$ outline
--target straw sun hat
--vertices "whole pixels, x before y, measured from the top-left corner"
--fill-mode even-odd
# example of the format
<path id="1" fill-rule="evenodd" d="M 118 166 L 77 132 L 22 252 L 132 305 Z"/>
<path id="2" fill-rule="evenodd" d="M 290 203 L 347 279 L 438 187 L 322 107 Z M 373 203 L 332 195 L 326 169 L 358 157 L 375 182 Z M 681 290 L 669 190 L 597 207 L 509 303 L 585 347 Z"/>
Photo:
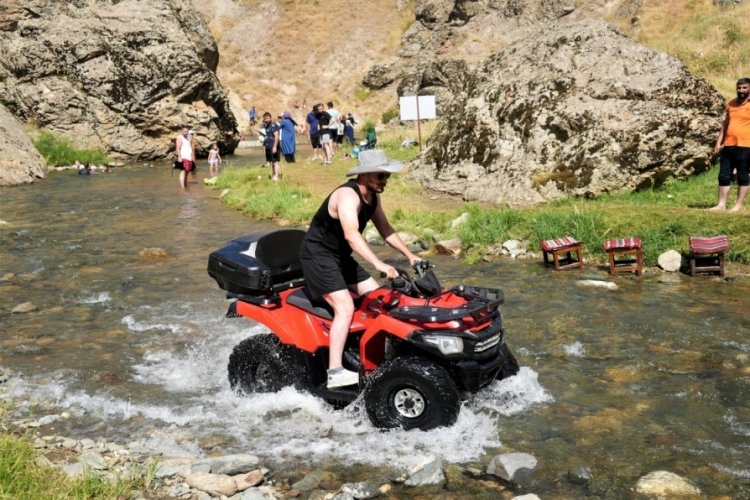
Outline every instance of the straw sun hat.
<path id="1" fill-rule="evenodd" d="M 346 176 L 354 176 L 366 173 L 376 173 L 380 172 L 393 173 L 399 172 L 403 169 L 402 163 L 394 160 L 389 160 L 383 150 L 373 149 L 375 150 L 366 150 L 359 153 L 358 158 L 358 166 L 347 172 Z"/>

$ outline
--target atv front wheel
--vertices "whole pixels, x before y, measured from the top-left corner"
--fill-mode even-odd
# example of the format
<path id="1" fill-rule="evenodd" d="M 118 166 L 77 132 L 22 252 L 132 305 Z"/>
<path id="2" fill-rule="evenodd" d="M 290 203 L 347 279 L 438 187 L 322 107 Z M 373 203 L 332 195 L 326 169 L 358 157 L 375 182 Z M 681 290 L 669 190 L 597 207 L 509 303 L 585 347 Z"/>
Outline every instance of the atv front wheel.
<path id="1" fill-rule="evenodd" d="M 496 379 L 501 380 L 517 374 L 519 370 L 519 365 L 515 357 L 511 352 L 507 346 L 507 344 L 503 343 L 500 348 L 501 353 L 503 357 L 503 363 L 499 372 Z"/>
<path id="2" fill-rule="evenodd" d="M 231 388 L 238 392 L 248 394 L 256 392 L 276 392 L 286 386 L 294 385 L 298 377 L 296 364 L 292 358 L 285 350 L 276 336 L 272 334 L 262 334 L 245 339 L 234 348 L 229 358 L 228 369 L 228 376 Z"/>
<path id="3" fill-rule="evenodd" d="M 385 362 L 368 381 L 364 393 L 365 406 L 370 419 L 375 426 L 382 428 L 396 428 L 429 430 L 436 427 L 452 425 L 456 421 L 460 407 L 458 390 L 453 380 L 445 369 L 439 365 L 426 359 L 414 356 L 405 356 Z"/>

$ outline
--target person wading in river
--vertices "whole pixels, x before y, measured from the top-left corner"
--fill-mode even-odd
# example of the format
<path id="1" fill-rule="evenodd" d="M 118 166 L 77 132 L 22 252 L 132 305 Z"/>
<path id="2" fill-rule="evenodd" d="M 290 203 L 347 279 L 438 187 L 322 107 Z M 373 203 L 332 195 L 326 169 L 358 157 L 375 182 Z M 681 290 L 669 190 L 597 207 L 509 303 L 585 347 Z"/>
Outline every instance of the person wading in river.
<path id="1" fill-rule="evenodd" d="M 184 127 L 176 139 L 175 144 L 175 150 L 178 162 L 182 163 L 182 169 L 179 177 L 181 189 L 187 189 L 188 173 L 194 169 L 195 153 L 194 148 L 194 144 L 190 135 L 187 127 Z"/>
<path id="2" fill-rule="evenodd" d="M 358 374 L 342 367 L 342 356 L 354 311 L 353 294 L 362 295 L 379 287 L 378 283 L 352 257 L 353 251 L 391 279 L 398 277 L 396 269 L 380 260 L 370 248 L 361 234 L 370 219 L 386 243 L 401 253 L 413 264 L 421 259 L 408 249 L 389 223 L 380 203 L 379 194 L 383 192 L 391 173 L 401 171 L 402 165 L 398 162 L 389 160 L 382 150 L 370 150 L 360 153 L 358 166 L 348 172 L 347 176 L 357 176 L 332 192 L 318 209 L 304 238 L 299 255 L 306 283 L 315 295 L 321 296 L 335 311 L 329 334 L 329 362 L 327 387 L 332 388 L 358 384 Z"/>

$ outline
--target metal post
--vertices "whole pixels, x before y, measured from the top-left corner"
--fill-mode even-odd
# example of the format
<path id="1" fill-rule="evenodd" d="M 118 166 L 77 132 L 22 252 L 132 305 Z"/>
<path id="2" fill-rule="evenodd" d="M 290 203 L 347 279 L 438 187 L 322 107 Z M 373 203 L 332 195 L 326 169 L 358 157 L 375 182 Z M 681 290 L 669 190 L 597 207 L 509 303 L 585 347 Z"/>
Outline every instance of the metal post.
<path id="1" fill-rule="evenodd" d="M 421 124 L 419 108 L 419 97 L 417 94 L 416 99 L 416 117 L 418 133 L 419 151 L 421 155 L 422 152 L 422 143 L 421 128 Z"/>

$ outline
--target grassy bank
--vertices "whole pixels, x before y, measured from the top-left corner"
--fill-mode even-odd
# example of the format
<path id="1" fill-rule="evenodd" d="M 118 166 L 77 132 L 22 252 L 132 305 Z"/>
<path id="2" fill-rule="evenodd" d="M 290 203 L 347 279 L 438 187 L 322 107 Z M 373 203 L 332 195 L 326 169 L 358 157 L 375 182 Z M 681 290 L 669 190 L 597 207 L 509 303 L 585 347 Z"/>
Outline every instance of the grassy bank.
<path id="1" fill-rule="evenodd" d="M 72 141 L 64 137 L 55 135 L 46 131 L 41 131 L 36 137 L 34 141 L 35 147 L 45 160 L 48 166 L 66 166 L 73 165 L 77 159 L 83 164 L 90 163 L 98 165 L 103 164 L 108 164 L 110 160 L 102 149 L 80 149 L 74 146 Z"/>
<path id="2" fill-rule="evenodd" d="M 746 210 L 738 214 L 709 212 L 705 209 L 716 203 L 716 169 L 685 181 L 673 181 L 661 188 L 633 194 L 608 195 L 595 200 L 567 198 L 534 208 L 491 207 L 459 200 L 423 190 L 419 185 L 400 176 L 392 177 L 383 196 L 384 207 L 396 230 L 410 231 L 429 242 L 453 238 L 461 238 L 466 261 L 470 263 L 479 260 L 491 246 L 509 239 L 529 240 L 529 248 L 537 248 L 538 241 L 569 234 L 584 242 L 587 258 L 603 262 L 606 256 L 601 242 L 616 237 L 639 236 L 644 240 L 644 256 L 648 264 L 655 265 L 658 255 L 671 248 L 686 254 L 689 235 L 729 234 L 733 248 L 726 258 L 737 263 L 750 264 L 750 212 Z M 278 184 L 268 180 L 268 169 L 250 165 L 224 171 L 215 188 L 231 190 L 223 199 L 229 206 L 257 219 L 272 219 L 284 225 L 306 225 L 326 195 L 344 180 L 345 173 L 356 161 L 338 158 L 330 167 L 303 158 L 293 165 L 284 165 L 284 180 Z M 392 132 L 381 141 L 389 156 L 408 161 L 416 156 L 418 148 L 400 148 L 404 136 L 414 135 L 411 130 L 400 129 Z M 468 222 L 451 229 L 451 222 L 463 213 L 469 213 Z"/>
<path id="3" fill-rule="evenodd" d="M 0 403 L 0 499 L 56 500 L 81 499 L 121 499 L 130 497 L 133 491 L 146 491 L 153 472 L 144 470 L 130 477 L 110 483 L 86 473 L 79 479 L 69 479 L 60 469 L 50 466 L 43 456 L 33 446 L 32 435 L 15 433 L 9 430 L 8 403 Z"/>

